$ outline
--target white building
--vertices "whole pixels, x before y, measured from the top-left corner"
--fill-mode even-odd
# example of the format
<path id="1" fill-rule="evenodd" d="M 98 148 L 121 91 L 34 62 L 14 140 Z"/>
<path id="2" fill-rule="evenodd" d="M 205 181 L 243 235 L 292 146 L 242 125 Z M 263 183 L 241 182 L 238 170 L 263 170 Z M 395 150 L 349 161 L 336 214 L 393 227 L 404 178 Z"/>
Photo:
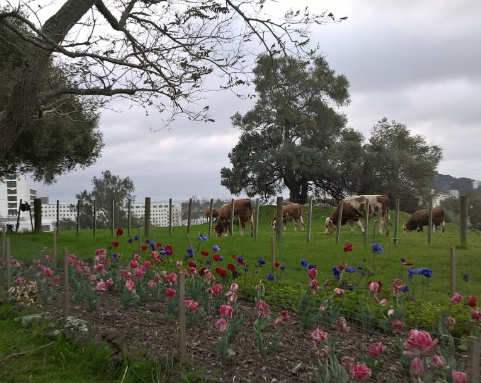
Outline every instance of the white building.
<path id="1" fill-rule="evenodd" d="M 27 180 L 25 175 L 10 175 L 12 176 L 7 176 L 4 182 L 0 183 L 0 225 L 16 225 L 20 204 L 27 202 L 31 207 L 33 216 L 33 208 L 34 200 L 36 197 L 36 189 L 28 187 Z M 30 226 L 30 211 L 20 211 L 20 227 L 26 226 Z"/>
<path id="2" fill-rule="evenodd" d="M 151 225 L 155 227 L 165 227 L 169 225 L 169 204 L 160 202 L 152 202 L 150 212 L 151 221 Z M 172 204 L 172 226 L 182 226 L 182 208 L 181 204 Z M 133 203 L 131 206 L 132 215 L 140 219 L 144 219 L 145 211 L 145 204 L 141 204 Z"/>

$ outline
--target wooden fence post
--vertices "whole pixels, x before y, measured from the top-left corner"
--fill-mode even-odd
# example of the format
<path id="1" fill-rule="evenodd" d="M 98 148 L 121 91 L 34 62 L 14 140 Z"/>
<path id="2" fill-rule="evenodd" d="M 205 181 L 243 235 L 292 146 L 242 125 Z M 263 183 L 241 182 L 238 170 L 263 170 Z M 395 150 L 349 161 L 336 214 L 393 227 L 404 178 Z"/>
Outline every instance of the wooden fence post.
<path id="1" fill-rule="evenodd" d="M 469 336 L 467 340 L 468 340 L 467 345 L 467 361 L 466 365 L 467 377 L 467 383 L 480 383 L 480 337 Z"/>
<path id="2" fill-rule="evenodd" d="M 81 202 L 82 201 L 78 200 L 77 205 L 77 216 L 76 229 L 76 233 L 77 237 L 79 235 L 80 225 L 80 206 Z"/>
<path id="3" fill-rule="evenodd" d="M 307 241 L 309 244 L 311 237 L 311 231 L 312 217 L 313 205 L 313 201 L 312 197 L 310 198 L 309 199 L 308 217 L 307 228 Z"/>
<path id="4" fill-rule="evenodd" d="M 93 237 L 96 237 L 96 217 L 97 213 L 96 200 L 93 200 Z M 130 236 L 130 233 L 129 234 Z"/>
<path id="5" fill-rule="evenodd" d="M 169 202 L 169 236 L 172 236 L 173 216 L 172 200 L 170 197 Z"/>
<path id="6" fill-rule="evenodd" d="M 149 197 L 145 197 L 145 202 L 144 221 L 144 228 L 145 234 L 148 238 L 151 234 L 151 198 Z"/>
<path id="7" fill-rule="evenodd" d="M 254 235 L 257 239 L 258 233 L 259 213 L 260 206 L 259 198 L 256 199 L 255 210 L 255 219 L 254 226 L 255 224 L 254 233 L 255 233 Z"/>
<path id="8" fill-rule="evenodd" d="M 60 215 L 60 203 L 58 199 L 56 202 L 56 228 L 57 234 L 59 233 Z"/>
<path id="9" fill-rule="evenodd" d="M 21 211 L 22 199 L 20 199 L 19 202 L 17 216 L 17 220 L 15 230 L 16 233 L 18 233 L 18 231 L 20 224 L 20 217 Z"/>
<path id="10" fill-rule="evenodd" d="M 395 245 L 396 245 L 398 240 L 399 226 L 399 222 L 400 204 L 400 200 L 396 198 L 395 217 L 394 236 L 393 240 Z"/>
<path id="11" fill-rule="evenodd" d="M 141 251 L 142 241 L 141 243 L 142 235 L 141 228 L 139 228 L 138 237 L 139 237 L 138 240 L 138 246 L 139 244 L 138 248 L 139 252 L 138 253 L 140 256 L 142 249 Z"/>
<path id="12" fill-rule="evenodd" d="M 212 198 L 210 201 L 210 211 L 208 219 L 208 238 L 212 237 L 211 236 L 212 229 L 213 211 L 214 201 Z"/>
<path id="13" fill-rule="evenodd" d="M 64 291 L 65 289 L 64 296 L 64 317 L 68 317 L 69 315 L 69 301 L 70 303 L 69 294 L 69 255 L 68 248 L 66 245 L 64 248 Z"/>
<path id="14" fill-rule="evenodd" d="M 5 259 L 6 263 L 6 280 L 7 282 L 6 289 L 7 293 L 11 286 L 11 269 L 10 250 L 10 238 L 7 237 L 6 240 L 6 255 Z"/>
<path id="15" fill-rule="evenodd" d="M 57 234 L 55 230 L 54 229 L 53 236 L 53 242 L 54 260 L 54 264 L 56 268 L 57 266 Z"/>
<path id="16" fill-rule="evenodd" d="M 428 244 L 431 244 L 432 239 L 433 225 L 433 199 L 431 195 L 429 205 L 429 209 L 428 228 L 429 226 L 428 235 Z"/>
<path id="17" fill-rule="evenodd" d="M 277 207 L 276 228 L 276 238 L 278 242 L 282 241 L 283 221 L 283 197 L 281 196 L 282 197 L 277 197 Z"/>
<path id="18" fill-rule="evenodd" d="M 115 224 L 114 220 L 115 218 L 115 199 L 113 199 L 112 202 L 111 222 L 111 235 L 113 238 L 115 229 L 114 230 Z"/>
<path id="19" fill-rule="evenodd" d="M 192 200 L 192 198 L 189 199 L 188 211 L 187 228 L 187 233 L 190 234 L 191 218 Z"/>
<path id="20" fill-rule="evenodd" d="M 456 266 L 455 247 L 451 247 L 450 250 L 450 281 L 451 295 L 453 295 L 456 291 Z"/>
<path id="21" fill-rule="evenodd" d="M 2 229 L 2 257 L 5 258 L 6 254 L 6 226 L 4 225 Z"/>
<path id="22" fill-rule="evenodd" d="M 230 235 L 228 236 L 232 237 L 233 236 L 233 232 L 235 209 L 235 201 L 233 198 L 231 201 L 231 206 L 230 223 L 229 222 L 230 230 Z"/>
<path id="23" fill-rule="evenodd" d="M 128 235 L 130 238 L 131 234 L 131 199 L 128 199 Z"/>
<path id="24" fill-rule="evenodd" d="M 459 197 L 460 203 L 460 239 L 461 245 L 466 246 L 468 242 L 467 232 L 468 220 L 468 197 L 466 196 L 461 196 Z"/>
<path id="25" fill-rule="evenodd" d="M 343 209 L 344 200 L 343 198 L 340 202 L 339 208 L 339 212 L 337 225 L 336 238 L 336 244 L 338 244 L 340 239 L 340 235 L 342 219 Z"/>
<path id="26" fill-rule="evenodd" d="M 187 347 L 186 338 L 186 317 L 185 296 L 185 292 L 186 288 L 185 283 L 185 275 L 182 271 L 179 274 L 179 308 L 178 306 L 179 312 L 179 346 L 180 358 L 183 363 L 186 359 L 186 351 Z"/>
<path id="27" fill-rule="evenodd" d="M 186 236 L 189 247 L 190 248 L 194 251 L 194 249 L 193 249 L 190 237 L 190 234 L 188 233 L 186 233 Z M 195 251 L 193 254 L 193 258 L 195 259 Z"/>
<path id="28" fill-rule="evenodd" d="M 368 199 L 366 199 L 365 210 L 365 220 L 364 243 L 367 243 L 368 234 L 369 220 L 370 208 Z M 374 237 L 373 242 L 375 239 Z"/>
<path id="29" fill-rule="evenodd" d="M 271 246 L 272 264 L 272 273 L 274 276 L 274 282 L 276 279 L 276 275 L 275 271 L 276 269 L 275 264 L 276 260 L 275 251 L 275 241 L 274 236 L 271 236 Z"/>

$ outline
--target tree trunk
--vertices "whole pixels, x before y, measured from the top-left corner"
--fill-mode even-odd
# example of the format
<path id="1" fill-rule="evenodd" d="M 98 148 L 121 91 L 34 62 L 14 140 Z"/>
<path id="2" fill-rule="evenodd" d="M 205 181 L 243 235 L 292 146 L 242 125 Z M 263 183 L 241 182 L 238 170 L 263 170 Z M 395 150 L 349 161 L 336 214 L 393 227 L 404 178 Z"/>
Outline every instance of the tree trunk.
<path id="1" fill-rule="evenodd" d="M 295 203 L 303 204 L 307 203 L 308 197 L 308 184 L 307 182 L 303 182 L 300 184 L 295 184 L 290 187 L 289 188 L 290 193 L 289 194 L 289 198 L 290 202 Z"/>
<path id="2" fill-rule="evenodd" d="M 13 89 L 4 113 L 0 115 L 0 158 L 5 157 L 12 146 L 17 139 L 25 123 L 39 109 L 39 85 L 44 75 L 45 70 L 52 55 L 52 51 L 42 49 L 36 46 L 25 60 L 20 71 L 17 81 Z M 42 31 L 56 44 L 60 44 L 65 38 L 68 32 L 96 2 L 96 0 L 68 0 L 59 10 L 58 12 L 45 22 Z M 40 42 L 46 46 L 50 45 L 46 40 Z"/>

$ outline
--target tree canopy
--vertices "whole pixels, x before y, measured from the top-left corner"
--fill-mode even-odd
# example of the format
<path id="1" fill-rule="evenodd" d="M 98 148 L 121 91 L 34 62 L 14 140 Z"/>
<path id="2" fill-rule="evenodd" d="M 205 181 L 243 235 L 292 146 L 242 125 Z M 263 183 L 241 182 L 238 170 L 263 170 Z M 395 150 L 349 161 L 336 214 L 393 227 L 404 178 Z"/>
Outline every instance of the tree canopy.
<path id="1" fill-rule="evenodd" d="M 425 137 L 418 135 L 412 135 L 406 125 L 394 121 L 390 122 L 384 118 L 373 127 L 369 141 L 364 147 L 364 157 L 362 169 L 356 181 L 358 185 L 358 193 L 363 194 L 387 194 L 391 200 L 399 199 L 403 202 L 402 211 L 416 211 L 423 198 L 426 202 L 431 192 L 431 183 L 437 173 L 437 167 L 442 158 L 442 150 L 439 146 L 427 143 Z"/>
<path id="2" fill-rule="evenodd" d="M 0 12 L 0 23 L 32 47 L 21 66 L 17 80 L 8 96 L 8 101 L 0 114 L 0 158 L 9 155 L 13 145 L 26 126 L 26 121 L 52 105 L 58 105 L 66 95 L 91 96 L 98 107 L 104 105 L 112 98 L 126 97 L 144 107 L 152 105 L 162 112 L 169 112 L 163 120 L 167 123 L 181 112 L 191 119 L 209 121 L 208 106 L 198 103 L 206 89 L 205 78 L 214 72 L 227 80 L 222 86 L 229 87 L 245 83 L 251 62 L 248 56 L 260 46 L 264 52 L 302 55 L 312 53 L 307 30 L 308 25 L 339 21 L 330 14 L 313 15 L 306 9 L 302 12 L 289 10 L 279 19 L 262 13 L 269 0 L 227 0 L 221 3 L 214 0 L 135 0 L 108 2 L 104 0 L 64 0 L 45 22 L 41 22 L 49 8 L 42 0 L 32 0 L 15 6 L 9 5 Z M 68 81 L 57 84 L 47 89 L 40 87 L 53 57 L 60 64 Z"/>
<path id="3" fill-rule="evenodd" d="M 77 96 L 67 94 L 60 98 L 54 103 L 45 105 L 40 112 L 26 120 L 21 131 L 9 151 L 8 155 L 0 159 L 0 180 L 6 175 L 18 173 L 32 173 L 35 180 L 51 183 L 55 180 L 55 176 L 71 171 L 78 165 L 83 168 L 92 165 L 99 156 L 103 146 L 102 135 L 98 130 L 98 116 L 94 107 L 88 103 L 82 102 Z M 5 110 L 9 100 L 9 96 L 16 82 L 23 61 L 32 47 L 0 23 L 0 111 Z M 61 67 L 50 62 L 39 85 L 40 89 L 45 92 L 56 86 L 67 86 L 69 82 Z"/>
<path id="4" fill-rule="evenodd" d="M 83 191 L 75 195 L 76 199 L 81 200 L 80 219 L 80 228 L 87 229 L 93 228 L 94 206 L 94 200 L 97 213 L 97 228 L 111 228 L 112 207 L 114 206 L 114 223 L 116 227 L 128 227 L 128 199 L 135 200 L 133 194 L 135 190 L 133 182 L 129 177 L 123 179 L 118 176 L 114 175 L 108 170 L 101 173 L 103 174 L 101 178 L 94 177 L 92 180 L 93 188 L 91 192 Z M 135 217 L 131 217 L 131 223 L 132 227 L 142 227 L 141 220 Z"/>
<path id="5" fill-rule="evenodd" d="M 299 60 L 293 57 L 280 57 L 273 60 L 265 55 L 259 58 L 254 73 L 255 77 L 253 81 L 258 98 L 254 107 L 243 115 L 236 113 L 232 118 L 233 126 L 241 130 L 241 135 L 238 143 L 228 155 L 233 168 L 221 168 L 221 184 L 227 187 L 231 193 L 238 195 L 244 190 L 249 197 L 260 195 L 264 200 L 288 187 L 290 194 L 290 202 L 306 203 L 308 192 L 340 196 L 349 186 L 349 175 L 357 169 L 355 154 L 362 151 L 362 135 L 346 127 L 347 118 L 335 110 L 336 106 L 346 105 L 350 102 L 348 89 L 349 84 L 345 76 L 336 74 L 329 66 L 325 58 L 318 56 L 311 61 Z"/>

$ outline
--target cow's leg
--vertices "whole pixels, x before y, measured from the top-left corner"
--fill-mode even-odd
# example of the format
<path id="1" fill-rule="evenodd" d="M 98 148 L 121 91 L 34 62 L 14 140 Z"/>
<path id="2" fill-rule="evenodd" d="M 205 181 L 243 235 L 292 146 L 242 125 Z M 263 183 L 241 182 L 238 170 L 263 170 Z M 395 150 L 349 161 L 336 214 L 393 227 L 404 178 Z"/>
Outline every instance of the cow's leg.
<path id="1" fill-rule="evenodd" d="M 445 231 L 445 224 L 444 219 L 441 223 L 441 232 L 444 233 Z"/>
<path id="2" fill-rule="evenodd" d="M 432 228 L 432 232 L 435 233 L 436 231 L 436 224 L 433 223 Z"/>
<path id="3" fill-rule="evenodd" d="M 305 225 L 303 221 L 303 217 L 301 215 L 299 218 L 300 224 L 301 222 L 302 231 L 306 230 L 305 229 Z"/>
<path id="4" fill-rule="evenodd" d="M 287 229 L 287 218 L 283 218 L 283 230 L 286 231 Z"/>
<path id="5" fill-rule="evenodd" d="M 357 220 L 359 221 L 356 221 L 357 226 L 358 226 L 363 234 L 365 231 L 362 225 L 362 224 L 361 220 Z M 354 233 L 353 223 L 351 221 L 351 224 L 352 228 L 351 233 Z"/>
<path id="6" fill-rule="evenodd" d="M 241 229 L 241 234 L 239 235 L 244 236 L 245 226 L 245 221 L 242 219 L 240 219 Z"/>
<path id="7" fill-rule="evenodd" d="M 294 231 L 297 231 L 297 219 L 293 218 Z"/>

